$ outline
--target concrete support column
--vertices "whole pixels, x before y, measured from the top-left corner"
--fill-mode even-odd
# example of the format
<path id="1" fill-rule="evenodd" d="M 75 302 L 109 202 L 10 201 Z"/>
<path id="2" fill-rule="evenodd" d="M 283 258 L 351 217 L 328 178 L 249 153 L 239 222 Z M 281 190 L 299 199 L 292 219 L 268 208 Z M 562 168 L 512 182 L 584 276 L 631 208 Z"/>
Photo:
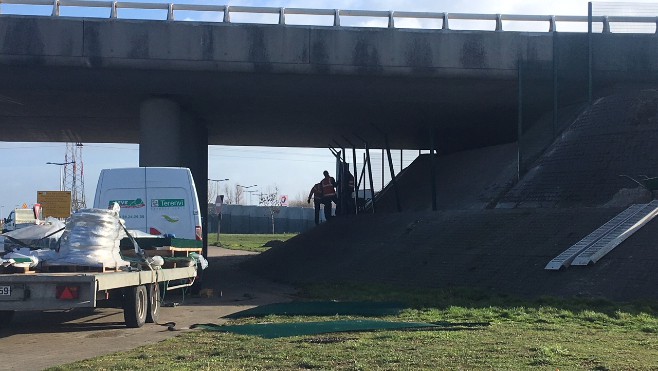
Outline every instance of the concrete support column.
<path id="1" fill-rule="evenodd" d="M 151 98 L 141 103 L 140 112 L 139 165 L 144 167 L 155 166 L 181 166 L 181 147 L 179 142 L 181 134 L 181 110 L 178 104 L 172 100 L 161 98 Z"/>
<path id="2" fill-rule="evenodd" d="M 195 184 L 198 196 L 203 229 L 203 255 L 207 257 L 208 225 L 208 142 L 208 133 L 207 128 L 204 124 L 184 111 L 182 115 L 182 130 L 180 138 L 181 158 L 181 166 L 189 168 L 192 174 Z"/>
<path id="3" fill-rule="evenodd" d="M 153 98 L 143 101 L 140 108 L 140 132 L 139 155 L 139 166 L 146 167 L 185 167 L 190 169 L 194 180 L 199 201 L 200 212 L 202 220 L 204 245 L 203 250 L 204 255 L 207 256 L 207 211 L 208 207 L 207 192 L 208 164 L 208 135 L 206 126 L 187 112 L 181 109 L 177 102 L 163 98 Z"/>

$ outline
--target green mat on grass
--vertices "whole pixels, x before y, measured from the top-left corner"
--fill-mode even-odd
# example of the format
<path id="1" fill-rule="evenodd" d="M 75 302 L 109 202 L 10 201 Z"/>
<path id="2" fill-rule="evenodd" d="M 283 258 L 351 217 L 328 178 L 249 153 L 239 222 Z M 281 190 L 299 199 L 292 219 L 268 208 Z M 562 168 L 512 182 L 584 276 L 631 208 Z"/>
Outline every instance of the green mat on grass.
<path id="1" fill-rule="evenodd" d="M 442 325 L 417 322 L 394 322 L 374 320 L 342 320 L 340 321 L 306 322 L 234 325 L 198 324 L 191 326 L 191 328 L 199 328 L 211 331 L 234 333 L 235 334 L 259 336 L 263 338 L 273 338 L 322 334 L 328 333 L 385 330 L 434 328 L 445 327 Z"/>
<path id="2" fill-rule="evenodd" d="M 235 318 L 262 317 L 270 315 L 291 316 L 301 315 L 306 316 L 322 316 L 345 315 L 372 316 L 380 316 L 397 315 L 405 308 L 401 303 L 381 302 L 336 302 L 330 301 L 304 302 L 300 302 L 278 303 L 261 306 L 231 314 L 224 318 Z"/>

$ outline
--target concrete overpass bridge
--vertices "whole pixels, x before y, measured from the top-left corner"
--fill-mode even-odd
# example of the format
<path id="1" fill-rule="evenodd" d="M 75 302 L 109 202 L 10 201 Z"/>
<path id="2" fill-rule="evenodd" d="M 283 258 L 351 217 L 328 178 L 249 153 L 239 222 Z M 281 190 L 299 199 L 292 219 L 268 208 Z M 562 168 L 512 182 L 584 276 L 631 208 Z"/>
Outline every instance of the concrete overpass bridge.
<path id="1" fill-rule="evenodd" d="M 334 140 L 357 142 L 364 137 L 372 148 L 384 148 L 383 133 L 387 133 L 392 148 L 418 149 L 431 147 L 430 131 L 440 154 L 516 140 L 518 63 L 550 64 L 555 59 L 587 65 L 588 34 L 556 32 L 561 22 L 587 22 L 587 17 L 561 16 L 477 15 L 464 14 L 287 9 L 67 0 L 0 0 L 0 11 L 9 4 L 25 4 L 52 8 L 51 16 L 0 15 L 0 134 L 3 141 L 61 141 L 139 143 L 141 166 L 189 166 L 202 186 L 207 178 L 207 145 L 242 145 L 326 147 Z M 631 70 L 641 78 L 658 70 L 658 52 L 655 35 L 621 35 L 608 32 L 610 21 L 656 22 L 655 17 L 594 17 L 604 32 L 591 35 L 592 48 L 609 52 L 607 58 L 595 59 L 594 66 L 609 83 L 627 80 Z M 117 19 L 118 10 L 133 7 L 163 10 L 167 20 Z M 246 12 L 276 14 L 277 24 L 241 24 L 229 22 L 232 14 Z M 221 12 L 223 22 L 175 22 L 177 11 Z M 352 15 L 384 18 L 385 28 L 340 27 L 341 19 Z M 107 7 L 108 18 L 63 17 L 60 12 L 66 7 Z M 395 20 L 433 18 L 442 21 L 442 29 L 397 29 Z M 286 24 L 286 15 L 327 15 L 331 21 L 328 26 Z M 491 31 L 450 30 L 450 21 L 463 20 L 487 20 L 493 26 Z M 505 22 L 540 22 L 547 32 L 521 32 L 503 31 Z M 553 99 L 550 86 L 534 95 L 537 102 Z"/>
<path id="2" fill-rule="evenodd" d="M 160 146 L 171 127 L 199 128 L 209 144 L 323 147 L 344 136 L 356 141 L 354 134 L 367 138 L 373 147 L 383 147 L 383 140 L 372 124 L 388 134 L 393 148 L 429 148 L 429 128 L 436 129 L 436 146 L 445 153 L 490 144 L 513 141 L 516 135 L 517 95 L 517 63 L 552 63 L 555 37 L 560 35 L 561 54 L 587 49 L 586 34 L 554 32 L 502 32 L 504 22 L 526 21 L 540 24 L 548 31 L 556 31 L 560 22 L 586 22 L 587 17 L 494 15 L 261 8 L 67 0 L 0 0 L 0 4 L 49 4 L 53 17 L 0 15 L 0 96 L 0 127 L 4 141 L 61 141 L 147 143 L 151 137 Z M 645 59 L 649 70 L 657 68 L 653 35 L 618 35 L 603 32 L 593 39 L 600 49 L 617 51 L 610 59 L 597 61 L 599 69 L 618 68 Z M 117 19 L 118 10 L 130 7 L 162 9 L 168 21 Z M 231 24 L 231 15 L 244 12 L 277 14 L 280 24 Z M 176 11 L 212 11 L 223 15 L 223 22 L 174 22 Z M 330 16 L 333 27 L 286 25 L 286 16 L 302 14 Z M 107 7 L 109 19 L 59 16 L 65 7 Z M 389 27 L 377 28 L 340 27 L 340 19 L 351 16 L 381 17 Z M 436 18 L 442 22 L 443 29 L 396 29 L 395 22 L 408 18 Z M 448 24 L 465 19 L 490 21 L 494 31 L 452 31 Z M 537 100 L 552 98 L 548 91 Z M 593 21 L 611 21 L 601 16 Z"/>

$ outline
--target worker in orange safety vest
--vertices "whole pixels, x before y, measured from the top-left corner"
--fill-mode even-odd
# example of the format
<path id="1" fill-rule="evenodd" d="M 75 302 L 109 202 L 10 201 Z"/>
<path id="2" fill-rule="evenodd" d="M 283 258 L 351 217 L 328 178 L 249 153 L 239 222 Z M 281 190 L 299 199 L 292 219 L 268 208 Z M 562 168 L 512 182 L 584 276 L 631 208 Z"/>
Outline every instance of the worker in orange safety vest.
<path id="1" fill-rule="evenodd" d="M 337 205 L 338 204 L 338 200 L 335 189 L 336 183 L 335 179 L 329 175 L 328 171 L 323 171 L 324 177 L 320 183 L 322 188 L 323 195 L 322 202 L 324 206 L 324 214 L 327 221 L 331 219 L 332 215 L 332 202 Z"/>
<path id="2" fill-rule="evenodd" d="M 354 177 L 349 170 L 345 167 L 341 181 L 344 184 L 341 188 L 342 194 L 339 195 L 339 200 L 341 200 L 341 205 L 345 207 L 345 210 L 341 210 L 341 215 L 354 214 L 355 212 L 355 206 L 353 197 L 354 187 Z"/>
<path id="3" fill-rule="evenodd" d="M 323 195 L 321 183 L 316 183 L 312 188 L 309 193 L 307 203 L 311 202 L 312 197 L 314 202 L 314 207 L 315 225 L 319 225 L 319 219 L 320 207 L 322 203 L 322 199 Z"/>

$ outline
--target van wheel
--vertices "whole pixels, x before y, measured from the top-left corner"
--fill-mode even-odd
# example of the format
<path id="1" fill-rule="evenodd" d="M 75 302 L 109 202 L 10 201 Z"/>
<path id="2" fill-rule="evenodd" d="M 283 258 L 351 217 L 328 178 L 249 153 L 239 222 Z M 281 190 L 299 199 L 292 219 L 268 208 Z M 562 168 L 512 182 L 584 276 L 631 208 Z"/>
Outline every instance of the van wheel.
<path id="1" fill-rule="evenodd" d="M 134 328 L 138 328 L 143 326 L 146 320 L 149 300 L 148 299 L 148 294 L 145 286 L 141 285 L 139 286 L 132 286 L 124 289 L 124 319 L 127 327 Z"/>
<path id="2" fill-rule="evenodd" d="M 159 318 L 160 312 L 160 299 L 161 301 L 160 292 L 160 288 L 158 283 L 154 283 L 147 286 L 148 288 L 148 309 L 146 315 L 146 323 L 157 323 Z"/>

